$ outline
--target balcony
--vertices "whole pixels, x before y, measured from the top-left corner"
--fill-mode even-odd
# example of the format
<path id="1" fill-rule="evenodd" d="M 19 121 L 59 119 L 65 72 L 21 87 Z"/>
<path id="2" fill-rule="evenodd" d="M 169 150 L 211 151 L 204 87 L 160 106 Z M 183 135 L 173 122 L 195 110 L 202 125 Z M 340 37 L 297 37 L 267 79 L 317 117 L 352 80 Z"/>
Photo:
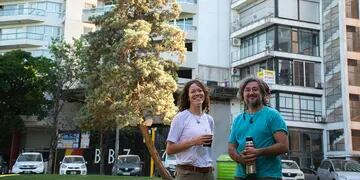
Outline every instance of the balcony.
<path id="1" fill-rule="evenodd" d="M 177 24 L 176 26 L 183 30 L 184 31 L 186 35 L 185 39 L 188 40 L 196 40 L 197 38 L 197 27 L 195 26 L 190 25 L 186 24 Z"/>
<path id="2" fill-rule="evenodd" d="M 197 0 L 176 0 L 177 3 L 181 6 L 181 10 L 182 14 L 196 14 L 197 10 Z"/>
<path id="3" fill-rule="evenodd" d="M 231 5 L 231 9 L 238 10 L 246 6 L 247 5 L 252 3 L 256 1 L 257 0 L 232 0 Z"/>
<path id="4" fill-rule="evenodd" d="M 0 48 L 3 49 L 23 48 L 41 47 L 42 45 L 43 47 L 44 43 L 45 40 L 47 45 L 46 37 L 44 34 L 32 33 L 28 32 L 24 32 L 22 33 L 16 33 L 0 34 Z"/>
<path id="5" fill-rule="evenodd" d="M 161 57 L 165 59 L 170 60 L 174 62 L 180 66 L 181 67 L 189 68 L 194 69 L 198 66 L 197 65 L 196 53 L 192 52 L 186 52 L 185 56 L 185 60 L 181 65 L 176 54 L 174 54 L 167 52 L 168 53 L 163 52 L 165 53 L 161 53 Z"/>
<path id="6" fill-rule="evenodd" d="M 40 9 L 28 8 L 24 8 L 20 9 L 16 9 L 0 10 L 0 25 L 6 25 L 19 24 L 32 23 L 36 23 L 45 21 L 45 14 L 46 14 L 45 10 Z"/>
<path id="7" fill-rule="evenodd" d="M 90 17 L 103 15 L 107 12 L 111 11 L 114 7 L 115 9 L 115 5 L 106 5 L 106 6 L 95 8 L 88 9 L 84 9 L 83 12 L 82 18 L 83 22 L 87 23 L 91 23 L 91 21 L 89 19 Z"/>

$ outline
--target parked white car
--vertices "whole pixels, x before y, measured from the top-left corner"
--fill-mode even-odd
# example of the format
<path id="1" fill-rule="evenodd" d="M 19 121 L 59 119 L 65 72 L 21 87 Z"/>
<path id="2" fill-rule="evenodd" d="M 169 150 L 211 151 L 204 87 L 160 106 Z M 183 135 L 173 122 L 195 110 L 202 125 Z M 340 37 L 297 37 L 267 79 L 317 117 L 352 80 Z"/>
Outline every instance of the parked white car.
<path id="1" fill-rule="evenodd" d="M 282 160 L 282 180 L 304 180 L 304 174 L 300 169 L 298 165 L 295 161 L 291 160 Z"/>
<path id="2" fill-rule="evenodd" d="M 162 156 L 162 160 L 163 160 L 162 162 L 167 170 L 169 171 L 172 176 L 176 176 L 174 175 L 176 168 L 176 159 L 174 155 L 168 155 L 165 151 Z"/>
<path id="3" fill-rule="evenodd" d="M 61 165 L 60 164 L 59 174 L 62 175 L 71 174 L 75 174 L 86 175 L 87 173 L 87 171 L 86 162 L 83 156 L 77 155 L 66 155 L 60 163 Z"/>
<path id="4" fill-rule="evenodd" d="M 338 159 L 327 159 L 323 160 L 320 166 L 317 171 L 318 179 L 319 180 L 359 180 L 360 178 L 360 164 L 357 162 L 352 160 Z"/>
<path id="5" fill-rule="evenodd" d="M 28 174 L 32 173 L 36 173 L 41 174 L 39 173 L 44 173 L 45 168 L 43 160 L 42 154 L 38 152 L 24 152 L 26 153 L 21 153 L 18 157 L 15 163 L 12 168 L 12 173 L 24 173 Z"/>

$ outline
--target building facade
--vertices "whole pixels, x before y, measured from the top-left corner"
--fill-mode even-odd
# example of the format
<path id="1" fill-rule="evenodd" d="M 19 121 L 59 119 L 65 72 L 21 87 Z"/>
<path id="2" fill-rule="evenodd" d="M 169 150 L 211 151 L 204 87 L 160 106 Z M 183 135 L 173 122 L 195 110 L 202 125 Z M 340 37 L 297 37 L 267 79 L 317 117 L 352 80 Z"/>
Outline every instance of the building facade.
<path id="1" fill-rule="evenodd" d="M 231 55 L 232 77 L 232 86 L 238 86 L 238 81 L 248 76 L 260 76 L 269 83 L 272 90 L 271 106 L 279 110 L 285 119 L 289 129 L 290 150 L 283 158 L 296 160 L 301 167 L 318 167 L 323 158 L 340 157 L 345 158 L 358 159 L 360 154 L 358 150 L 359 142 L 359 127 L 358 123 L 359 97 L 360 92 L 356 78 L 359 69 L 356 63 L 360 56 L 356 51 L 358 34 L 357 29 L 359 22 L 358 0 L 347 1 L 327 0 L 322 1 L 316 0 L 233 0 L 231 6 L 232 23 L 230 36 L 232 40 Z"/>

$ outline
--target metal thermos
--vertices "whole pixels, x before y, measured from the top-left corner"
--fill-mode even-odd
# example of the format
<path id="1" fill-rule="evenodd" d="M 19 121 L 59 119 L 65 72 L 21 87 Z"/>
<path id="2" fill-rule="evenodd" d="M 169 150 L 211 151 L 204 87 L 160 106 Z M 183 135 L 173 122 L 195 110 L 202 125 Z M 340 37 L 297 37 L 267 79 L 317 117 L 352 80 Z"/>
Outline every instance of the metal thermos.
<path id="1" fill-rule="evenodd" d="M 247 164 L 246 167 L 246 174 L 248 175 L 252 174 L 256 174 L 256 165 L 254 161 L 252 164 Z M 246 137 L 246 146 L 254 146 L 253 139 L 251 136 L 247 136 L 249 137 Z"/>

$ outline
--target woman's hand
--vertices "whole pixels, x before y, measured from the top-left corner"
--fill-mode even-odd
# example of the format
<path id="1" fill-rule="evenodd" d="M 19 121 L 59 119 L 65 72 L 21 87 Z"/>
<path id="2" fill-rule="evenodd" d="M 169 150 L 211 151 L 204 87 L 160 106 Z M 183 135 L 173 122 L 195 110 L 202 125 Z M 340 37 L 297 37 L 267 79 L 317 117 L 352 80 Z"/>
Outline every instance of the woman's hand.
<path id="1" fill-rule="evenodd" d="M 202 135 L 192 139 L 191 141 L 193 145 L 200 145 L 207 144 L 211 143 L 212 139 L 212 135 L 207 134 L 209 135 Z"/>

